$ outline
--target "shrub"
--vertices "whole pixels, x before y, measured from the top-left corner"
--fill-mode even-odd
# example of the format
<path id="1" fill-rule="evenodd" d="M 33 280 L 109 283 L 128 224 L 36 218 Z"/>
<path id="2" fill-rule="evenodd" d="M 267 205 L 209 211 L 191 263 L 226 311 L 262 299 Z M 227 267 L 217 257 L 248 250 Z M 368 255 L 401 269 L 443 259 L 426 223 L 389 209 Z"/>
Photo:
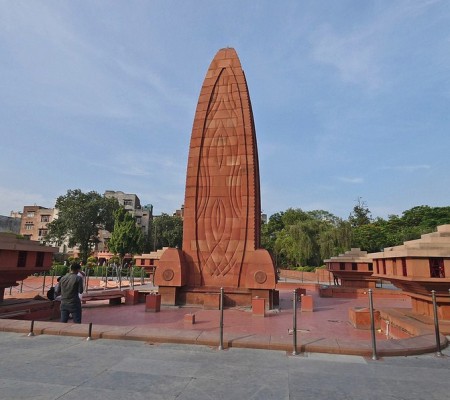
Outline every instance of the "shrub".
<path id="1" fill-rule="evenodd" d="M 309 266 L 300 266 L 302 267 L 297 267 L 296 269 L 297 271 L 310 272 L 314 272 L 316 268 L 317 267 Z"/>
<path id="2" fill-rule="evenodd" d="M 52 268 L 49 272 L 49 274 L 56 276 L 62 276 L 66 274 L 69 270 L 69 266 L 66 266 L 62 264 L 54 264 Z"/>

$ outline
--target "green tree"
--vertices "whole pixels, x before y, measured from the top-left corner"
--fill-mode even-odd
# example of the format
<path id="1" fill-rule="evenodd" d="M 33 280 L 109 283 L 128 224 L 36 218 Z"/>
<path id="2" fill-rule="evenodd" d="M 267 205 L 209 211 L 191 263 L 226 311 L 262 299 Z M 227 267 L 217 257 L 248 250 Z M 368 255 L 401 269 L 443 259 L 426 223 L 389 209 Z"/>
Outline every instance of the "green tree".
<path id="1" fill-rule="evenodd" d="M 363 201 L 361 197 L 358 197 L 357 202 L 353 209 L 353 211 L 350 215 L 348 219 L 352 226 L 353 227 L 357 227 L 369 224 L 372 222 L 372 218 L 371 213 L 367 206 L 367 204 Z"/>
<path id="2" fill-rule="evenodd" d="M 153 221 L 151 228 L 152 231 L 150 236 L 153 241 L 153 249 L 155 250 L 164 247 L 176 247 L 181 248 L 182 244 L 183 228 L 183 222 L 181 218 L 177 216 L 170 216 L 164 213 L 160 216 L 154 216 Z"/>
<path id="3" fill-rule="evenodd" d="M 120 260 L 120 265 L 123 266 L 125 254 L 129 254 L 131 255 L 142 252 L 143 242 L 143 235 L 141 230 L 137 224 L 135 218 L 130 213 L 126 211 L 124 207 L 121 207 L 115 211 L 114 216 L 115 221 L 114 226 L 108 246 L 110 251 L 119 256 Z"/>
<path id="4" fill-rule="evenodd" d="M 276 213 L 275 218 L 270 217 L 267 226 L 263 226 L 264 242 L 267 249 L 272 252 L 277 266 L 281 265 L 285 267 L 294 266 L 321 266 L 324 259 L 344 251 L 351 245 L 351 227 L 349 223 L 324 210 L 305 211 L 290 208 L 285 212 Z"/>
<path id="5" fill-rule="evenodd" d="M 47 240 L 54 243 L 61 243 L 67 239 L 69 247 L 79 246 L 81 262 L 85 263 L 93 247 L 98 240 L 98 233 L 100 229 L 112 230 L 114 220 L 113 213 L 119 206 L 117 200 L 113 198 L 108 199 L 93 191 L 84 194 L 79 188 L 74 190 L 68 190 L 66 195 L 60 196 L 57 198 L 55 206 L 58 210 L 58 218 L 51 222 L 48 226 L 48 231 Z"/>
<path id="6" fill-rule="evenodd" d="M 281 232 L 284 227 L 284 224 L 282 220 L 283 212 L 279 212 L 272 215 L 269 219 L 267 223 L 262 223 L 261 230 L 261 247 L 268 250 L 270 252 L 275 256 L 276 266 L 278 266 L 278 256 L 275 245 L 278 233 Z"/>
<path id="7" fill-rule="evenodd" d="M 357 247 L 363 250 L 370 252 L 376 252 L 380 251 L 385 247 L 387 247 L 386 229 L 384 225 L 378 221 L 378 222 L 367 224 L 357 227 L 353 229 L 353 236 L 352 247 Z"/>

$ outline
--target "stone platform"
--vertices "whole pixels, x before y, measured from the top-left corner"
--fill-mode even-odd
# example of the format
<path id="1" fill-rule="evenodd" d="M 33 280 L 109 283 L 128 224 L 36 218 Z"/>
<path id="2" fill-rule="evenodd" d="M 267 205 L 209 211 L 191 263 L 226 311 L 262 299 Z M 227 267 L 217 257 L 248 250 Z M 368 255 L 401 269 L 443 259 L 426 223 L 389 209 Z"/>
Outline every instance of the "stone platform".
<path id="1" fill-rule="evenodd" d="M 150 343 L 176 343 L 218 346 L 220 311 L 191 307 L 162 307 L 159 313 L 145 313 L 145 304 L 125 305 L 110 307 L 107 302 L 89 303 L 83 306 L 83 324 L 79 325 L 47 321 L 36 321 L 34 325 L 35 334 L 64 335 L 87 337 L 89 321 L 93 323 L 93 338 L 138 340 Z M 354 307 L 367 307 L 367 299 L 342 299 L 322 298 L 314 291 L 307 290 L 308 295 L 314 296 L 314 311 L 304 313 L 298 307 L 298 352 L 308 352 L 371 356 L 371 345 L 370 332 L 353 328 L 348 317 L 348 309 Z M 226 309 L 224 313 L 224 348 L 230 347 L 291 351 L 293 347 L 293 337 L 291 333 L 293 318 L 292 295 L 291 291 L 280 291 L 280 310 L 266 312 L 264 317 L 255 317 L 249 307 Z M 417 318 L 411 314 L 410 301 L 403 299 L 375 299 L 374 305 L 380 312 L 383 318 L 389 319 L 391 332 L 395 335 L 395 327 L 403 332 L 410 331 L 397 339 L 389 338 L 381 331 L 376 333 L 378 354 L 382 356 L 408 355 L 434 352 L 436 347 L 433 322 L 425 317 Z M 0 322 L 0 331 L 26 333 L 30 331 L 30 321 L 3 318 Z M 186 324 L 185 319 L 186 314 L 195 315 L 195 324 Z M 441 332 L 450 332 L 450 322 L 441 322 Z M 441 347 L 447 346 L 447 339 L 441 334 Z"/>

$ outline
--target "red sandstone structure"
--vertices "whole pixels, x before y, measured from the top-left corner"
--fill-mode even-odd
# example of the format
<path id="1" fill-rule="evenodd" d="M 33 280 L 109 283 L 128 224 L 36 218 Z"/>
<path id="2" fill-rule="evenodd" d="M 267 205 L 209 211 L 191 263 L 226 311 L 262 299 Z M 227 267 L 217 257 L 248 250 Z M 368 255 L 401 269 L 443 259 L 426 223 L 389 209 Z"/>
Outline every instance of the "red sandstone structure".
<path id="1" fill-rule="evenodd" d="M 362 288 L 375 288 L 378 279 L 372 276 L 373 272 L 373 266 L 372 259 L 368 256 L 366 251 L 363 251 L 358 248 L 352 248 L 352 249 L 336 257 L 332 257 L 325 261 L 328 270 L 332 273 L 334 277 L 340 279 L 341 285 L 345 287 Z"/>
<path id="2" fill-rule="evenodd" d="M 246 79 L 236 52 L 232 47 L 218 51 L 207 72 L 200 94 L 192 130 L 187 171 L 183 229 L 183 250 L 170 248 L 163 253 L 155 274 L 155 283 L 159 288 L 163 304 L 201 304 L 217 308 L 219 289 L 223 286 L 225 293 L 226 305 L 250 305 L 252 297 L 258 296 L 266 299 L 267 307 L 271 308 L 276 300 L 276 275 L 272 258 L 266 250 L 260 248 L 260 228 L 261 220 L 259 170 L 256 137 L 252 111 Z"/>
<path id="3" fill-rule="evenodd" d="M 435 289 L 438 308 L 439 319 L 450 320 L 450 297 L 449 293 L 450 285 L 450 225 L 442 225 L 437 228 L 437 232 L 422 235 L 420 239 L 405 242 L 403 245 L 385 248 L 383 252 L 369 254 L 374 262 L 375 269 L 374 273 L 375 277 L 390 281 L 412 298 L 413 313 L 433 316 L 433 312 L 431 296 L 431 291 Z"/>
<path id="4" fill-rule="evenodd" d="M 19 239 L 14 235 L 6 233 L 0 233 L 0 301 L 3 301 L 5 288 L 13 286 L 17 286 L 17 282 L 22 280 L 35 273 L 47 271 L 52 267 L 53 255 L 58 249 L 54 247 L 44 246 L 38 242 L 24 239 Z"/>

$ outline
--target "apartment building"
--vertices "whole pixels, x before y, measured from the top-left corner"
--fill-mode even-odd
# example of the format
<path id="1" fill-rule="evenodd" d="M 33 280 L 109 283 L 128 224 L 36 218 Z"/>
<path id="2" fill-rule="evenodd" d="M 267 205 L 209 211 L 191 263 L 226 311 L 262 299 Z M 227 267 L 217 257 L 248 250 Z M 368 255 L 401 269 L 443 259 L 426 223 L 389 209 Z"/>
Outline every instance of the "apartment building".
<path id="1" fill-rule="evenodd" d="M 31 240 L 43 242 L 48 231 L 47 225 L 56 218 L 57 213 L 54 208 L 47 208 L 40 206 L 35 205 L 33 206 L 24 206 L 22 216 L 20 228 L 20 234 L 27 238 Z"/>
<path id="2" fill-rule="evenodd" d="M 107 190 L 104 194 L 105 197 L 110 198 L 115 198 L 118 200 L 119 204 L 123 206 L 136 220 L 137 225 L 141 227 L 143 234 L 148 235 L 150 226 L 153 216 L 153 206 L 150 204 L 142 206 L 141 205 L 139 197 L 135 194 L 127 194 L 121 191 L 115 191 Z"/>

